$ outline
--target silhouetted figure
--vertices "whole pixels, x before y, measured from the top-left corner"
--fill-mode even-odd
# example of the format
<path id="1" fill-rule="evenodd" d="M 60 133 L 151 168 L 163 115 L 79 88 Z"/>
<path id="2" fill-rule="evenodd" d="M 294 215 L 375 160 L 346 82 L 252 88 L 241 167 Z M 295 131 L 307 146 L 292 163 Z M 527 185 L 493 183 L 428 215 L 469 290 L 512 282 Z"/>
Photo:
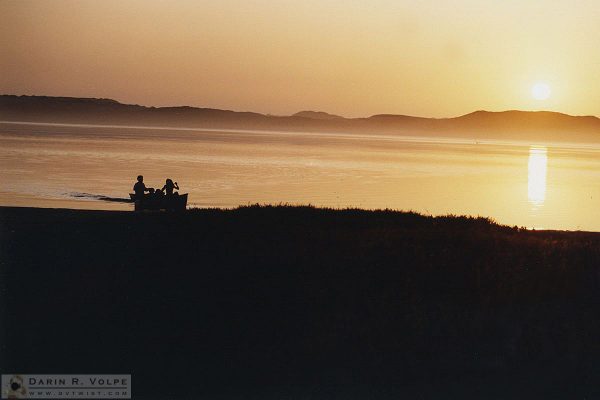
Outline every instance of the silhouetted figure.
<path id="1" fill-rule="evenodd" d="M 178 185 L 177 182 L 173 183 L 172 179 L 167 178 L 165 184 L 161 190 L 165 191 L 167 196 L 173 196 L 174 194 L 174 189 L 180 190 Z M 177 195 L 179 193 L 175 192 L 176 196 Z"/>
<path id="2" fill-rule="evenodd" d="M 173 182 L 171 179 L 167 179 L 162 189 L 147 188 L 143 182 L 143 176 L 140 175 L 133 189 L 135 193 L 130 193 L 131 202 L 134 202 L 134 211 L 155 210 L 180 211 L 185 211 L 187 203 L 188 193 L 180 195 L 178 192 L 174 192 L 174 189 L 180 190 L 177 182 Z"/>
<path id="3" fill-rule="evenodd" d="M 152 188 L 148 189 L 143 182 L 143 177 L 144 176 L 140 175 L 137 177 L 137 181 L 135 184 L 133 188 L 135 194 L 138 199 L 142 199 L 144 195 L 145 192 L 151 192 Z"/>

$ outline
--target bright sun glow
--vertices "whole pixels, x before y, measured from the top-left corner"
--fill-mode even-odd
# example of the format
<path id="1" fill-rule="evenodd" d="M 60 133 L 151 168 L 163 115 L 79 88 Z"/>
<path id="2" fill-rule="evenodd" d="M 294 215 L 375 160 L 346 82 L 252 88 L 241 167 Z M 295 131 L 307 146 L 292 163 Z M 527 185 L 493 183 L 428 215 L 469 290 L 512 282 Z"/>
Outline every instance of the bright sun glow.
<path id="1" fill-rule="evenodd" d="M 551 93 L 551 89 L 550 89 L 549 85 L 548 85 L 544 83 L 537 83 L 532 87 L 532 91 L 531 92 L 533 97 L 537 100 L 544 100 L 548 99 Z"/>
<path id="2" fill-rule="evenodd" d="M 547 149 L 544 147 L 538 147 L 532 146 L 529 153 L 528 174 L 528 199 L 533 206 L 542 206 L 545 200 L 546 192 L 547 159 Z"/>

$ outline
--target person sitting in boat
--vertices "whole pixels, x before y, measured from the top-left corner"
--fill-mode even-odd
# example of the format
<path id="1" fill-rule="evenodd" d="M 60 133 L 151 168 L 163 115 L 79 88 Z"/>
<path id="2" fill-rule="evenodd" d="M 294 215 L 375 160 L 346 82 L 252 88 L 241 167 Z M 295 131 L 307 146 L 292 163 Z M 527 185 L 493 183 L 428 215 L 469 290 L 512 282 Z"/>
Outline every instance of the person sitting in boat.
<path id="1" fill-rule="evenodd" d="M 146 188 L 145 184 L 143 182 L 143 177 L 144 176 L 140 175 L 137 177 L 137 181 L 135 184 L 133 188 L 136 197 L 140 199 L 143 198 L 145 192 L 149 192 L 153 189 L 151 188 Z"/>
<path id="2" fill-rule="evenodd" d="M 160 189 L 156 189 L 154 192 L 154 196 L 157 198 L 162 198 L 164 196 L 164 192 Z"/>
<path id="3" fill-rule="evenodd" d="M 167 178 L 165 184 L 161 190 L 165 191 L 166 195 L 169 196 L 178 195 L 178 192 L 173 193 L 174 189 L 180 190 L 179 189 L 177 182 L 173 183 L 172 179 Z"/>

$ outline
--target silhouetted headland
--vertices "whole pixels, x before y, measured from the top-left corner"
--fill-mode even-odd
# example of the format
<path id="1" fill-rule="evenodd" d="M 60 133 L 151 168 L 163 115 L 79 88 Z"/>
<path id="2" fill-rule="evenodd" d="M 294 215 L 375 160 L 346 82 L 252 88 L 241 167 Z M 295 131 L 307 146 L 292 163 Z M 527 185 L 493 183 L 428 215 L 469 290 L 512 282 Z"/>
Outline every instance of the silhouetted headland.
<path id="1" fill-rule="evenodd" d="M 253 129 L 316 132 L 334 132 L 396 134 L 438 136 L 457 136 L 476 139 L 513 139 L 547 141 L 571 141 L 600 142 L 600 119 L 594 116 L 573 116 L 555 112 L 544 112 L 511 111 L 497 112 L 479 111 L 453 118 L 429 118 L 384 114 L 363 118 L 346 118 L 322 112 L 303 111 L 291 116 L 276 116 L 254 113 L 184 106 L 176 107 L 150 107 L 122 104 L 114 100 L 106 99 L 34 96 L 0 95 L 0 121 L 14 121 L 68 123 L 185 127 L 219 129 Z"/>
<path id="2" fill-rule="evenodd" d="M 0 370 L 51 373 L 131 373 L 135 398 L 232 398 L 291 399 L 504 398 L 593 398 L 600 395 L 597 381 L 600 371 L 600 269 L 600 234 L 580 232 L 530 231 L 498 225 L 485 218 L 430 217 L 394 211 L 333 210 L 307 207 L 246 207 L 230 210 L 206 209 L 177 214 L 0 208 Z"/>

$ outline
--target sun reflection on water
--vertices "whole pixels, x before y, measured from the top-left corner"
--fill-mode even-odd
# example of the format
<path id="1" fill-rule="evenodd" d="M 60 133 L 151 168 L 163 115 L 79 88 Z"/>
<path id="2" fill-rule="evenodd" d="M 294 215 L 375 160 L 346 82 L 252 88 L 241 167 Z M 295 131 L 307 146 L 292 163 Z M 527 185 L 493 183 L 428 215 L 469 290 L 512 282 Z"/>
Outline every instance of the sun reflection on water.
<path id="1" fill-rule="evenodd" d="M 544 205 L 546 194 L 546 188 L 547 184 L 546 180 L 547 176 L 547 147 L 532 146 L 529 151 L 528 174 L 528 200 L 535 208 L 540 207 Z"/>

